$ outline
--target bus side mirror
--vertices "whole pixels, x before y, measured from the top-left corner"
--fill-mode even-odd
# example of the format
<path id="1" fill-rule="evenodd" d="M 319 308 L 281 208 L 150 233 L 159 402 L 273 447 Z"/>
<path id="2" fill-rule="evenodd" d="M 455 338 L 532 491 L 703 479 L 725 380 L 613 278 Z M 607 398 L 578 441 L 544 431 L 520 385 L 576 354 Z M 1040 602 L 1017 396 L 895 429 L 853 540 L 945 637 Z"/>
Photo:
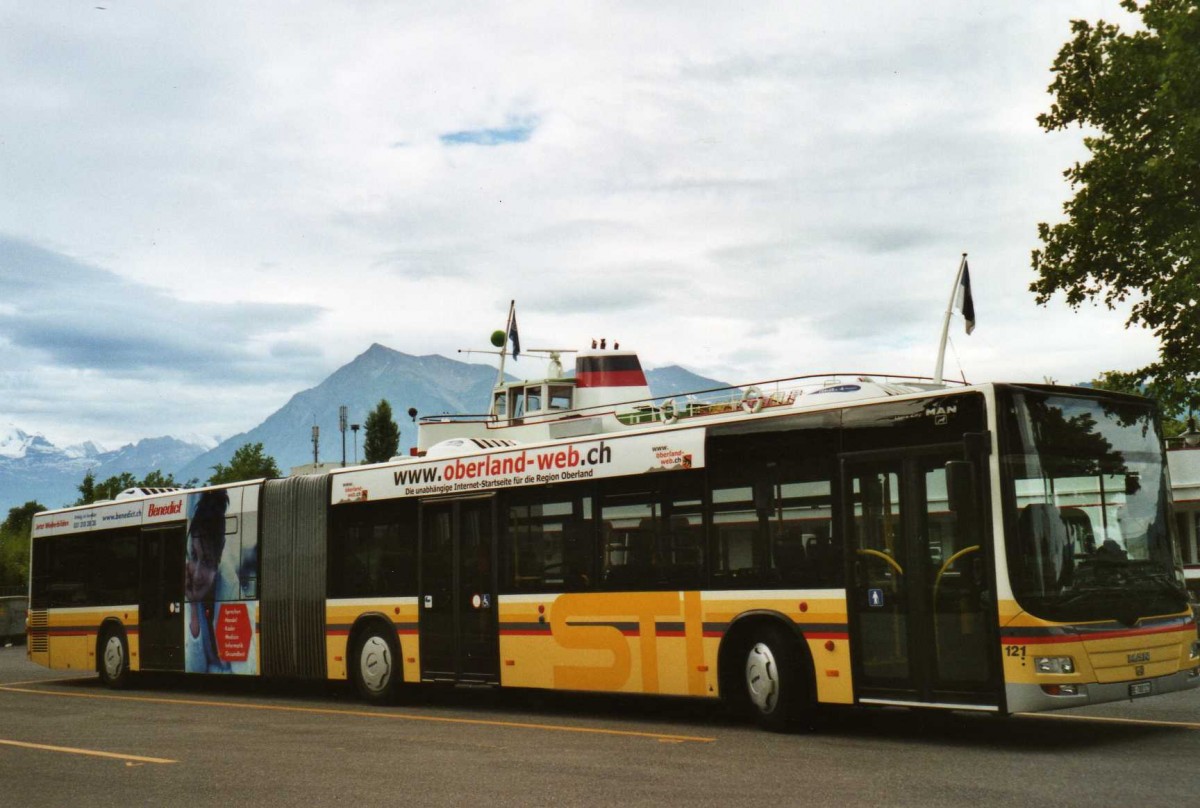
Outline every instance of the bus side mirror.
<path id="1" fill-rule="evenodd" d="M 975 489 L 975 468 L 973 462 L 965 460 L 952 460 L 945 464 L 948 505 L 950 510 L 961 517 L 975 512 L 977 501 Z"/>

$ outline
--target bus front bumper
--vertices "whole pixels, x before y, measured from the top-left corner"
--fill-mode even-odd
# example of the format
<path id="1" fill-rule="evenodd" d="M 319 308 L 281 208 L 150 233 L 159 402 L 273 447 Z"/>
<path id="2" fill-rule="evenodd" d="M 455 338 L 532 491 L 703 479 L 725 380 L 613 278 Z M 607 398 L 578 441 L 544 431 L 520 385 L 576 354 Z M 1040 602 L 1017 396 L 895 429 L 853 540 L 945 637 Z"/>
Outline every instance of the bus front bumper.
<path id="1" fill-rule="evenodd" d="M 1100 684 L 1096 683 L 1074 685 L 1075 693 L 1063 692 L 1071 687 L 1036 684 L 1006 684 L 1007 705 L 1009 713 L 1046 711 L 1140 698 L 1144 696 L 1158 695 L 1200 687 L 1200 666 L 1164 676 L 1139 680 Z"/>

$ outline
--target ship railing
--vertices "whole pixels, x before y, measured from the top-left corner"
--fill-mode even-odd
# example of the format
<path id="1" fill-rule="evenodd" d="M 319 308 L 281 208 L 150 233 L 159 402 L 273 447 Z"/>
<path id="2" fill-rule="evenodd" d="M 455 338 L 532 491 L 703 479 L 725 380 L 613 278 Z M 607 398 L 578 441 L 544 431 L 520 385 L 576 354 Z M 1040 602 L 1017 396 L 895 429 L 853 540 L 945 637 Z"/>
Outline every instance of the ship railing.
<path id="1" fill-rule="evenodd" d="M 966 381 L 946 380 L 939 384 L 930 377 L 922 376 L 854 372 L 814 374 L 766 380 L 743 385 L 729 385 L 664 396 L 634 399 L 585 408 L 537 411 L 511 419 L 493 414 L 442 414 L 422 416 L 418 423 L 432 426 L 449 423 L 528 424 L 555 422 L 567 419 L 612 415 L 626 425 L 659 422 L 671 423 L 678 419 L 738 412 L 755 412 L 776 407 L 793 405 L 801 396 L 843 385 L 868 383 L 899 388 L 897 392 L 932 391 L 967 385 Z"/>

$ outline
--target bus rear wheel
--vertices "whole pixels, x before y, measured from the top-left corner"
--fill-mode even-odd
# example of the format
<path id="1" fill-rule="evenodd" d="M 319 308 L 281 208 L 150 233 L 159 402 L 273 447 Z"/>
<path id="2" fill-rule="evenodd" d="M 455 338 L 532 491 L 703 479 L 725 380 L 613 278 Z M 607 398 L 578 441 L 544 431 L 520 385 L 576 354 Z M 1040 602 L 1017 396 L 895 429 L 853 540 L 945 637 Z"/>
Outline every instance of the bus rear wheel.
<path id="1" fill-rule="evenodd" d="M 745 702 L 759 725 L 765 729 L 778 732 L 788 730 L 801 721 L 812 709 L 812 695 L 803 669 L 804 659 L 799 651 L 797 641 L 777 626 L 766 626 L 756 632 L 745 653 L 744 672 Z"/>
<path id="2" fill-rule="evenodd" d="M 107 686 L 114 689 L 121 689 L 127 686 L 130 678 L 128 646 L 124 632 L 118 628 L 110 626 L 104 629 L 98 642 L 98 652 L 97 669 L 102 682 Z"/>
<path id="3" fill-rule="evenodd" d="M 402 666 L 394 634 L 377 626 L 372 626 L 361 633 L 355 641 L 351 656 L 352 664 L 352 674 L 357 691 L 364 700 L 377 705 L 394 702 L 402 676 Z"/>

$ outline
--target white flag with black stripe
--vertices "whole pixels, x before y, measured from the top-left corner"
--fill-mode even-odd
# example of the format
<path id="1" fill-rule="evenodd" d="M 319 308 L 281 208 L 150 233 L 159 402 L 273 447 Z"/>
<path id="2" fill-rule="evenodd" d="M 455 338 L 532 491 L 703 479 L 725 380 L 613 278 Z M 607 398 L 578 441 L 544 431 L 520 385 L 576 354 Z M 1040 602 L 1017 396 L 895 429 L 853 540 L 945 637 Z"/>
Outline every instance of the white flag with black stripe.
<path id="1" fill-rule="evenodd" d="M 956 299 L 956 307 L 962 312 L 965 322 L 965 330 L 969 336 L 975 328 L 975 313 L 969 275 L 969 269 L 964 258 L 962 275 Z"/>

